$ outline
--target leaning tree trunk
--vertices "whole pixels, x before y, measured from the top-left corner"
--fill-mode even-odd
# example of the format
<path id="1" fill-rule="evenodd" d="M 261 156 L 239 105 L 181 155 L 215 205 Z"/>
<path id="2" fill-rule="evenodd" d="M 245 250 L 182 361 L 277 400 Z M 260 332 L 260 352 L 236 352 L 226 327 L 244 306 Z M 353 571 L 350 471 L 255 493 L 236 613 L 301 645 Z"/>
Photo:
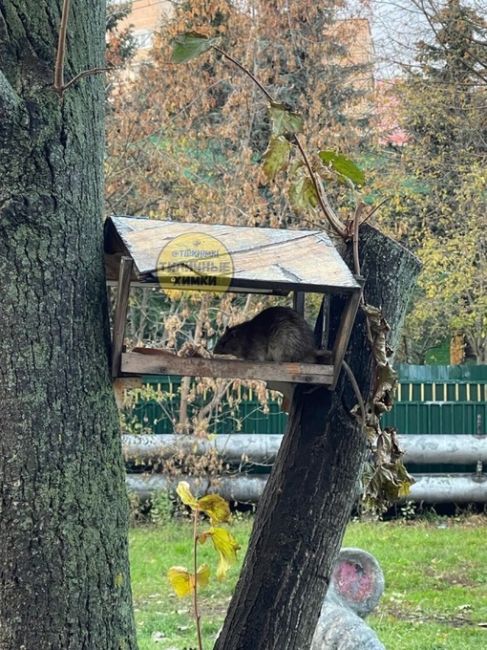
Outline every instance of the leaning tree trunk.
<path id="1" fill-rule="evenodd" d="M 102 259 L 102 216 L 104 128 L 104 85 L 102 77 L 84 77 L 61 97 L 51 89 L 62 0 L 27 2 L 0 0 L 0 439 L 0 649 L 81 650 L 136 649 L 130 590 L 127 545 L 127 506 L 117 416 L 108 370 L 107 308 Z M 68 24 L 67 80 L 83 69 L 104 65 L 105 29 L 105 5 L 98 0 L 76 1 Z"/>
<path id="2" fill-rule="evenodd" d="M 299 387 L 296 392 L 287 430 L 257 512 L 253 533 L 240 578 L 222 631 L 215 645 L 215 650 L 304 650 L 310 646 L 328 584 L 333 563 L 338 552 L 354 501 L 358 494 L 358 482 L 366 451 L 366 439 L 351 411 L 357 400 L 343 371 L 335 392 L 322 388 Z M 411 289 L 419 269 L 418 261 L 407 250 L 368 226 L 361 228 L 360 242 L 362 273 L 366 280 L 364 293 L 367 303 L 381 307 L 391 328 L 390 343 L 394 346 L 398 338 Z M 363 313 L 359 312 L 350 342 L 348 360 L 364 396 L 369 395 L 373 361 L 367 338 Z"/>

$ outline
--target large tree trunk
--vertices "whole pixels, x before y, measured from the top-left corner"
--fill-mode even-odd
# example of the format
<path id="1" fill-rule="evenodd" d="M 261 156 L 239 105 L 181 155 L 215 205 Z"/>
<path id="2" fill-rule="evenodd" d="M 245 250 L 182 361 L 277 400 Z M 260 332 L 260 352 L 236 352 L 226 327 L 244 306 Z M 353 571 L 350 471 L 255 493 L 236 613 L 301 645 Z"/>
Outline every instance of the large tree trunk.
<path id="1" fill-rule="evenodd" d="M 35 649 L 71 650 L 115 650 L 136 648 L 130 589 L 127 547 L 127 505 L 117 415 L 108 370 L 108 338 L 106 298 L 102 260 L 102 223 L 104 120 L 104 79 L 90 76 L 73 85 L 62 98 L 51 89 L 62 0 L 27 2 L 0 0 L 0 414 L 0 648 L 4 650 Z M 69 19 L 66 79 L 82 70 L 104 64 L 105 30 L 105 3 L 98 0 L 77 1 Z"/>
<path id="2" fill-rule="evenodd" d="M 223 629 L 215 646 L 216 650 L 303 650 L 309 648 L 329 581 L 332 567 L 340 546 L 353 503 L 358 494 L 358 482 L 366 451 L 366 439 L 350 410 L 357 403 L 349 381 L 343 371 L 334 393 L 320 387 L 313 390 L 300 385 L 296 390 L 287 430 L 257 512 L 253 533 L 241 575 Z M 362 227 L 360 241 L 362 272 L 366 279 L 365 296 L 367 303 L 381 307 L 392 329 L 390 343 L 395 345 L 402 323 L 411 289 L 419 269 L 418 261 L 403 248 L 370 227 Z M 367 339 L 363 313 L 359 312 L 350 343 L 348 360 L 364 396 L 369 394 L 373 362 Z"/>

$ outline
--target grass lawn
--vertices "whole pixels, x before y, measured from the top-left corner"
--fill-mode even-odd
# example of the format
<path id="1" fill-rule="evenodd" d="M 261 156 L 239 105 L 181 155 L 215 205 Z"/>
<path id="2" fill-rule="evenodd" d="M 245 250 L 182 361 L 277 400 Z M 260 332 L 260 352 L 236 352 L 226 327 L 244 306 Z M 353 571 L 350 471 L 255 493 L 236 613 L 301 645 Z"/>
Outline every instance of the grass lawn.
<path id="1" fill-rule="evenodd" d="M 436 518 L 431 521 L 402 522 L 350 523 L 343 546 L 357 546 L 374 554 L 381 564 L 386 580 L 386 590 L 377 611 L 367 619 L 388 650 L 480 650 L 487 647 L 487 516 L 473 516 L 462 518 Z M 140 650 L 188 650 L 196 647 L 190 600 L 177 598 L 170 589 L 165 576 L 167 569 L 173 565 L 191 566 L 191 529 L 189 523 L 173 522 L 161 526 L 133 528 L 130 535 L 132 581 Z M 214 578 L 200 596 L 205 650 L 212 649 L 214 636 L 221 625 L 239 568 L 234 566 L 227 581 L 219 584 Z M 231 530 L 243 548 L 239 554 L 242 559 L 251 527 L 250 519 L 235 522 Z M 201 563 L 207 561 L 212 568 L 216 566 L 214 551 L 207 544 L 199 549 Z"/>

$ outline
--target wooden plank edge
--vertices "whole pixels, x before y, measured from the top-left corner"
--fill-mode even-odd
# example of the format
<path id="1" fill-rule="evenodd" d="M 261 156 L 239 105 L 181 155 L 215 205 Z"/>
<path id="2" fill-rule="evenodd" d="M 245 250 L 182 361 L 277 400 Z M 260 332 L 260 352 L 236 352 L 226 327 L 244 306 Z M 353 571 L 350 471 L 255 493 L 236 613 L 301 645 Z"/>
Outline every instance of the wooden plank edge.
<path id="1" fill-rule="evenodd" d="M 287 282 L 247 280 L 243 280 L 232 278 L 229 286 L 227 290 L 230 293 L 249 293 L 288 296 L 291 291 L 298 291 L 307 293 L 346 294 L 351 294 L 358 290 L 356 286 L 319 285 L 303 284 L 293 282 Z M 137 279 L 133 281 L 131 286 L 139 288 L 159 288 L 159 280 L 149 272 L 145 272 L 137 275 Z M 187 287 L 178 287 L 178 290 L 185 291 L 202 291 L 201 287 L 196 285 Z M 117 286 L 118 281 L 112 277 L 107 277 L 107 286 Z M 207 292 L 211 289 L 205 289 Z"/>
<path id="2" fill-rule="evenodd" d="M 122 353 L 128 306 L 130 287 L 130 282 L 133 265 L 133 259 L 123 256 L 120 261 L 118 289 L 117 293 L 113 326 L 111 356 L 111 371 L 113 379 L 118 377 L 121 369 L 121 357 Z"/>
<path id="3" fill-rule="evenodd" d="M 362 294 L 362 288 L 350 295 L 341 317 L 338 335 L 335 344 L 333 352 L 334 378 L 330 386 L 330 390 L 334 390 L 337 383 L 348 346 L 351 334 L 355 321 Z"/>
<path id="4" fill-rule="evenodd" d="M 253 379 L 267 381 L 271 380 L 285 382 L 332 385 L 334 374 L 334 367 L 329 365 L 307 364 L 290 362 L 280 363 L 268 363 L 233 360 L 211 359 L 177 357 L 163 352 L 159 354 L 154 349 L 150 354 L 131 352 L 122 353 L 121 368 L 122 375 L 140 375 L 163 374 L 201 377 Z"/>

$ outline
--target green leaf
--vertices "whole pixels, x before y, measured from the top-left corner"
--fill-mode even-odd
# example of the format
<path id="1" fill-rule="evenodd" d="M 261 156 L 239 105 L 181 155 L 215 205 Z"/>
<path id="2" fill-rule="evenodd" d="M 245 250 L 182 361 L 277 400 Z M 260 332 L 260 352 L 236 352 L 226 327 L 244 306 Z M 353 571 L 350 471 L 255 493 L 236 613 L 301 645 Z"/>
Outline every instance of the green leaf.
<path id="1" fill-rule="evenodd" d="M 263 170 L 270 182 L 273 181 L 278 172 L 286 168 L 289 160 L 289 156 L 292 146 L 291 144 L 283 135 L 271 137 L 268 147 L 263 157 Z"/>
<path id="2" fill-rule="evenodd" d="M 323 162 L 331 167 L 334 171 L 350 180 L 356 185 L 363 185 L 365 182 L 365 177 L 364 173 L 354 162 L 343 155 L 332 151 L 320 151 L 318 155 Z"/>
<path id="3" fill-rule="evenodd" d="M 273 135 L 278 136 L 286 134 L 293 134 L 301 132 L 304 124 L 303 118 L 297 113 L 287 109 L 285 105 L 277 103 L 271 103 L 270 106 L 269 111 L 272 123 L 272 131 Z"/>
<path id="4" fill-rule="evenodd" d="M 302 212 L 306 211 L 310 208 L 315 208 L 318 203 L 317 193 L 313 183 L 309 177 L 300 174 L 292 183 L 289 190 L 289 199 L 293 209 L 298 212 Z"/>
<path id="5" fill-rule="evenodd" d="M 209 50 L 214 45 L 220 40 L 216 38 L 210 38 L 204 35 L 193 32 L 187 32 L 177 35 L 172 41 L 172 61 L 175 63 L 183 63 L 192 59 Z"/>

